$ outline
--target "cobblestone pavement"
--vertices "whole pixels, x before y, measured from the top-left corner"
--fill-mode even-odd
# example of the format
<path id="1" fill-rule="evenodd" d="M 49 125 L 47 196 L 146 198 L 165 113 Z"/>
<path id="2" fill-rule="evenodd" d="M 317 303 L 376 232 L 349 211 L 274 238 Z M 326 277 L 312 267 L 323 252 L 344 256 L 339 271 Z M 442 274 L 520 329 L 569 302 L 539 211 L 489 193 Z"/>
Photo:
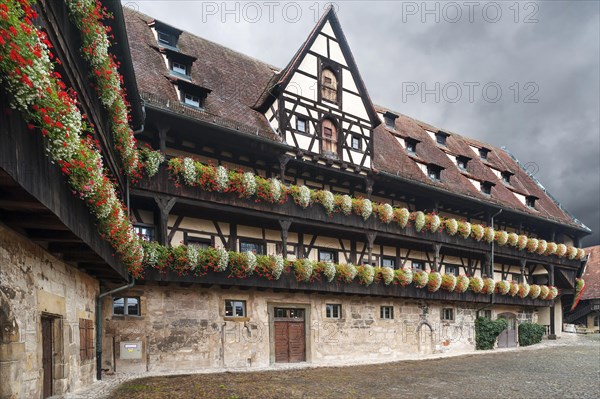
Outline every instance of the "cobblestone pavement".
<path id="1" fill-rule="evenodd" d="M 545 341 L 532 347 L 479 352 L 461 356 L 447 356 L 416 361 L 403 361 L 391 363 L 345 367 L 298 367 L 256 372 L 193 374 L 195 375 L 153 377 L 138 375 L 121 375 L 109 376 L 84 391 L 69 395 L 65 399 L 98 399 L 105 398 L 126 399 L 223 398 L 231 399 L 254 398 L 258 399 L 277 398 L 325 399 L 330 398 L 489 398 L 600 398 L 600 337 L 567 334 L 557 341 Z"/>

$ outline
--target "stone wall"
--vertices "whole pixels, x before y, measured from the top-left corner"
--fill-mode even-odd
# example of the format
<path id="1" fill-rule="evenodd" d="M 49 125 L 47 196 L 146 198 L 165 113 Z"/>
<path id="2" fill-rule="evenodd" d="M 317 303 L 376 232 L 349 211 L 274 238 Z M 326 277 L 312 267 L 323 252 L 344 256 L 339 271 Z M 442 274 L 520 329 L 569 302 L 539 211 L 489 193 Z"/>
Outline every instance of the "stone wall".
<path id="1" fill-rule="evenodd" d="M 218 287 L 204 288 L 198 285 L 183 287 L 173 284 L 164 287 L 150 282 L 117 295 L 141 297 L 141 316 L 112 316 L 112 298 L 106 298 L 103 304 L 104 331 L 103 368 L 114 369 L 118 372 L 171 371 L 190 372 L 206 369 L 230 369 L 264 367 L 274 363 L 273 312 L 274 307 L 305 308 L 306 330 L 306 361 L 312 364 L 348 364 L 417 358 L 424 354 L 451 352 L 460 353 L 474 350 L 474 321 L 476 314 L 475 305 L 466 303 L 447 303 L 371 297 L 354 297 L 331 295 L 242 290 L 234 288 L 224 289 Z M 247 317 L 232 319 L 224 318 L 224 300 L 246 300 Z M 141 359 L 135 360 L 120 359 L 120 343 L 127 341 L 139 341 L 143 347 Z M 524 308 L 506 306 L 495 311 L 495 315 L 506 311 L 534 320 L 537 316 Z M 342 316 L 339 320 L 326 317 L 326 304 L 342 304 Z M 393 320 L 380 318 L 380 306 L 393 306 Z M 454 321 L 441 321 L 441 313 L 444 308 L 454 309 Z"/>
<path id="2" fill-rule="evenodd" d="M 80 346 L 79 319 L 94 319 L 94 306 L 99 287 L 96 280 L 57 259 L 24 237 L 0 224 L 0 398 L 41 398 L 43 393 L 42 336 L 41 320 L 43 316 L 52 319 L 53 357 L 53 394 L 62 394 L 86 386 L 95 380 L 95 359 L 80 361 Z"/>

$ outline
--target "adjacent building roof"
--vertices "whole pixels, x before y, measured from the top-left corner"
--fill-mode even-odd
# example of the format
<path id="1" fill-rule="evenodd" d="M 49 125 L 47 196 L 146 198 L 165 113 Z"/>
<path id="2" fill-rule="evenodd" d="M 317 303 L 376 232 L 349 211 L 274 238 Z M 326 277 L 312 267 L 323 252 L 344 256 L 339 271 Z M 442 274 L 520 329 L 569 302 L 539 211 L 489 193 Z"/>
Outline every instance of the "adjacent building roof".
<path id="1" fill-rule="evenodd" d="M 497 147 L 444 130 L 448 135 L 445 146 L 438 144 L 429 132 L 436 133 L 441 129 L 384 107 L 374 106 L 378 113 L 391 112 L 398 115 L 393 130 L 380 123 L 374 130 L 374 155 L 372 168 L 375 173 L 382 172 L 434 186 L 446 191 L 574 227 L 581 230 L 588 230 L 585 226 L 568 214 L 518 162 L 510 153 Z M 181 52 L 198 59 L 192 65 L 191 75 L 193 83 L 211 91 L 202 110 L 196 110 L 181 106 L 168 69 L 149 25 L 154 19 L 125 7 L 124 12 L 134 68 L 140 93 L 147 104 L 174 110 L 199 119 L 216 123 L 250 134 L 281 142 L 280 136 L 273 131 L 263 114 L 254 108 L 259 104 L 264 103 L 271 90 L 284 76 L 283 70 L 186 32 L 181 33 L 177 45 Z M 441 181 L 432 181 L 416 163 L 437 165 L 443 169 Z M 418 140 L 416 155 L 408 155 L 401 143 L 406 137 Z M 479 182 L 494 182 L 491 195 L 483 194 L 477 186 Z M 456 155 L 470 158 L 466 170 L 459 169 L 455 161 Z M 535 209 L 523 204 L 523 198 L 528 196 L 536 198 Z M 481 160 L 477 151 L 478 147 L 490 150 L 486 160 Z M 502 172 L 511 172 L 510 184 L 504 183 L 498 175 Z"/>
<path id="2" fill-rule="evenodd" d="M 600 297 L 600 245 L 589 247 L 590 248 L 585 248 L 586 253 L 589 254 L 589 258 L 587 262 L 586 269 L 583 278 L 586 284 L 585 289 L 580 300 L 599 299 Z"/>

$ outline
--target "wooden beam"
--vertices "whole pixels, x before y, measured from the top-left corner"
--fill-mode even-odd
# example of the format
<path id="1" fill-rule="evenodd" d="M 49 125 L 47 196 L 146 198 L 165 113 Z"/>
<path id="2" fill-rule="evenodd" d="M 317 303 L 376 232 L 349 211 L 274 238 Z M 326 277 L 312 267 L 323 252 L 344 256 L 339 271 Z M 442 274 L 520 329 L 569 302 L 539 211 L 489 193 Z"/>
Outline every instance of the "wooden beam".
<path id="1" fill-rule="evenodd" d="M 282 245 L 281 243 L 282 251 L 282 255 L 284 259 L 287 259 L 287 244 L 288 232 L 291 225 L 291 220 L 285 219 L 280 219 L 279 222 L 281 229 L 281 235 Z"/>

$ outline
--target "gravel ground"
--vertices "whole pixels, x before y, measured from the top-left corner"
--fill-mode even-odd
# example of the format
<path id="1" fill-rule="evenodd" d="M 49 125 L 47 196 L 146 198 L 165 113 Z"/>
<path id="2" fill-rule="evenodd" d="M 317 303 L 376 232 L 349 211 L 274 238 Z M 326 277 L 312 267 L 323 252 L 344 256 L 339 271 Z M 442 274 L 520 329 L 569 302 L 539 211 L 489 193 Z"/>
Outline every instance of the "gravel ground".
<path id="1" fill-rule="evenodd" d="M 591 336 L 568 336 L 558 341 L 546 341 L 533 347 L 495 351 L 455 357 L 346 367 L 309 368 L 254 372 L 201 374 L 152 377 L 126 381 L 108 397 L 118 399 L 159 399 L 208 398 L 231 399 L 254 398 L 259 399 L 280 398 L 291 399 L 362 398 L 526 398 L 600 398 L 600 336 Z"/>

